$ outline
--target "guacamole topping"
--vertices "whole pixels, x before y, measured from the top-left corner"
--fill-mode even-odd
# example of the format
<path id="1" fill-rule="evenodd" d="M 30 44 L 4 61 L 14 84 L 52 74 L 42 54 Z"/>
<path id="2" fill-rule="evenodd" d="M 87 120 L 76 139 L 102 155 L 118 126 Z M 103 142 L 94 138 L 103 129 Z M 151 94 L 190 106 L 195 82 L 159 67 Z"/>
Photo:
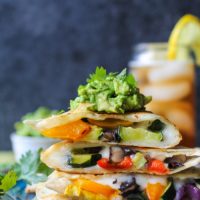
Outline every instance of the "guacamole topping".
<path id="1" fill-rule="evenodd" d="M 134 78 L 131 74 L 127 74 L 126 69 L 125 69 L 120 73 L 107 73 L 103 67 L 97 67 L 95 73 L 91 74 L 89 78 L 86 85 L 80 85 L 78 88 L 78 95 L 75 99 L 70 101 L 70 108 L 73 109 L 77 108 L 80 103 L 91 103 L 91 107 L 89 107 L 90 110 L 98 112 L 115 113 L 122 113 L 136 111 L 144 110 L 144 106 L 151 101 L 151 96 L 145 96 L 139 92 L 139 88 L 137 88 L 136 82 Z"/>

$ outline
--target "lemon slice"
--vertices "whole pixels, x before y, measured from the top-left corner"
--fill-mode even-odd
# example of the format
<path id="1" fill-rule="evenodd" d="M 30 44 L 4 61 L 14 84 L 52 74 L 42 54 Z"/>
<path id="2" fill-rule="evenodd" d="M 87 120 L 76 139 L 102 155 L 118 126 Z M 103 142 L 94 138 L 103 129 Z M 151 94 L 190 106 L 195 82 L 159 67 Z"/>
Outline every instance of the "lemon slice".
<path id="1" fill-rule="evenodd" d="M 197 63 L 200 64 L 200 20 L 196 17 L 192 15 L 188 14 L 182 17 L 177 23 L 171 33 L 168 44 L 168 58 L 171 60 L 175 59 L 180 60 L 192 60 L 191 56 L 191 52 L 194 53 L 195 58 Z"/>

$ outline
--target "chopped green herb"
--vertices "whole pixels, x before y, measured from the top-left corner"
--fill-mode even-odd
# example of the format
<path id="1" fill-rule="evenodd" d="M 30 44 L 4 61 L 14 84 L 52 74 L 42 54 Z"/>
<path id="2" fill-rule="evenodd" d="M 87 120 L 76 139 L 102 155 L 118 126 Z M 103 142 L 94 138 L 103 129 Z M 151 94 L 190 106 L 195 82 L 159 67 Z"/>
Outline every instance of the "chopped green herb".
<path id="1" fill-rule="evenodd" d="M 94 74 L 90 74 L 90 78 L 88 79 L 87 80 L 88 83 L 92 82 L 97 80 L 100 81 L 104 80 L 106 78 L 107 74 L 106 70 L 102 67 L 97 67 L 95 73 Z"/>

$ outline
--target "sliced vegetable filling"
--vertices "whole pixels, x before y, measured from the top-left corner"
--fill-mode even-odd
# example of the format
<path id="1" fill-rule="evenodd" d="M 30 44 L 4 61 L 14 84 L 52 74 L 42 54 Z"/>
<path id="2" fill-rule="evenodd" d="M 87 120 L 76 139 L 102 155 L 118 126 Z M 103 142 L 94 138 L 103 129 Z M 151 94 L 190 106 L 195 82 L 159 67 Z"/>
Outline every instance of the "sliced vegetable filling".
<path id="1" fill-rule="evenodd" d="M 91 128 L 88 124 L 81 120 L 77 120 L 79 121 L 72 122 L 68 124 L 56 127 L 43 131 L 43 135 L 50 137 L 62 139 L 68 139 L 73 141 L 77 141 L 81 139 L 83 137 L 89 132 Z"/>
<path id="2" fill-rule="evenodd" d="M 192 174 L 187 177 L 183 178 L 183 174 L 179 176 L 156 176 L 140 174 L 135 174 L 131 173 L 127 174 L 116 173 L 111 175 L 96 175 L 92 176 L 82 175 L 67 175 L 67 180 L 64 173 L 63 177 L 65 181 L 65 186 L 64 195 L 73 199 L 77 199 L 98 200 L 112 200 L 117 199 L 136 200 L 171 200 L 175 199 L 177 200 L 190 199 L 199 200 L 200 198 L 199 179 L 191 178 L 196 175 Z M 57 179 L 58 183 L 60 179 Z"/>
<path id="3" fill-rule="evenodd" d="M 82 154 L 80 155 L 73 155 L 69 158 L 68 163 L 71 166 L 75 168 L 79 168 L 88 167 L 96 165 L 97 161 L 101 159 L 101 155 L 99 154 L 88 154 L 82 155 Z"/>
<path id="4" fill-rule="evenodd" d="M 156 154 L 143 151 L 139 148 L 135 148 L 124 146 L 120 146 L 116 145 L 108 147 L 104 146 L 89 147 L 79 148 L 72 148 L 70 152 L 72 153 L 68 156 L 67 165 L 73 168 L 84 168 L 91 167 L 95 166 L 107 170 L 114 170 L 123 169 L 121 170 L 133 169 L 141 171 L 146 171 L 155 174 L 169 174 L 170 171 L 178 168 L 184 166 L 185 162 L 192 158 L 181 154 L 179 155 L 175 155 L 170 157 L 163 154 L 162 158 L 161 160 L 159 154 L 156 158 Z"/>
<path id="5" fill-rule="evenodd" d="M 105 121 L 85 120 L 80 120 L 64 125 L 56 127 L 43 131 L 43 135 L 47 136 L 61 139 L 65 139 L 73 141 L 86 141 L 95 142 L 95 141 L 120 143 L 134 141 L 157 141 L 159 142 L 164 140 L 162 131 L 166 128 L 164 123 L 157 119 L 152 122 L 148 121 L 133 123 L 120 120 L 115 120 L 113 125 L 109 120 Z"/>
<path id="6" fill-rule="evenodd" d="M 112 196 L 119 194 L 119 190 L 113 189 L 112 187 L 102 184 L 92 181 L 88 179 L 81 178 L 73 181 L 73 183 L 68 185 L 65 190 L 65 195 L 72 196 L 76 196 L 80 198 L 81 199 L 91 199 L 107 200 L 111 199 Z"/>
<path id="7" fill-rule="evenodd" d="M 147 121 L 135 123 L 128 122 L 120 120 L 116 120 L 112 121 L 112 120 L 101 121 L 93 120 L 89 120 L 90 124 L 91 123 L 92 129 L 86 136 L 81 139 L 85 141 L 90 140 L 99 140 L 103 142 L 115 142 L 117 143 L 131 141 L 145 141 L 143 140 L 152 141 L 162 141 L 164 138 L 162 132 L 165 128 L 165 124 L 159 120 L 157 119 L 152 122 L 148 121 Z M 98 125 L 98 128 L 97 126 L 93 126 L 92 124 Z"/>

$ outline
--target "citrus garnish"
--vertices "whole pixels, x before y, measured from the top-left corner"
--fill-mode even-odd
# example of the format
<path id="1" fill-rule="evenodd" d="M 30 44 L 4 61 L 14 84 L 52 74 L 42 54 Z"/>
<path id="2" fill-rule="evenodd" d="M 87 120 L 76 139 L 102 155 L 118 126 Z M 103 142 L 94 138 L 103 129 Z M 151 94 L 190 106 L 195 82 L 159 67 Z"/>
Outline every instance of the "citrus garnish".
<path id="1" fill-rule="evenodd" d="M 200 20 L 196 17 L 192 15 L 188 14 L 182 17 L 177 23 L 171 33 L 168 44 L 168 58 L 171 60 L 175 59 L 180 60 L 185 60 L 190 61 L 192 56 L 195 58 L 197 63 L 200 64 Z"/>

